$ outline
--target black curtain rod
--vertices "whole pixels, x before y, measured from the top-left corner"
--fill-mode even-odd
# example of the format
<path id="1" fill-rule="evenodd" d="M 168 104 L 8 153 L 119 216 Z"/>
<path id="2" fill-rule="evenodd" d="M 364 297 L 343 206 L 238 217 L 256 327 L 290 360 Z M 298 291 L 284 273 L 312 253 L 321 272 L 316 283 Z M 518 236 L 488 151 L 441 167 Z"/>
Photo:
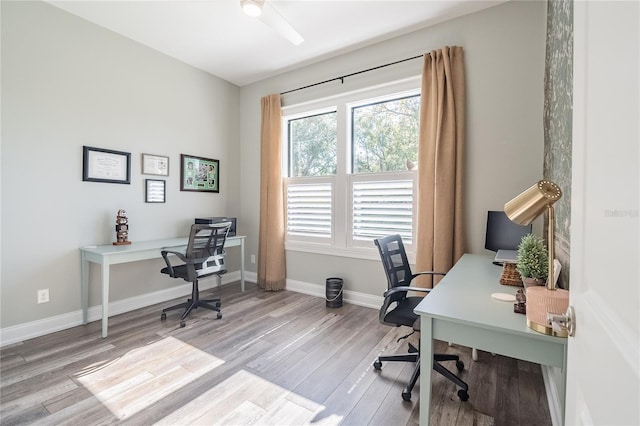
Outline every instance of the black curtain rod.
<path id="1" fill-rule="evenodd" d="M 323 81 L 305 86 L 290 90 L 280 93 L 282 95 L 305 89 L 316 86 L 335 81 L 340 80 L 343 85 L 345 78 L 368 72 L 400 63 L 420 58 L 421 58 L 425 55 L 419 55 L 417 56 L 411 57 L 371 68 L 363 70 L 342 76 Z"/>

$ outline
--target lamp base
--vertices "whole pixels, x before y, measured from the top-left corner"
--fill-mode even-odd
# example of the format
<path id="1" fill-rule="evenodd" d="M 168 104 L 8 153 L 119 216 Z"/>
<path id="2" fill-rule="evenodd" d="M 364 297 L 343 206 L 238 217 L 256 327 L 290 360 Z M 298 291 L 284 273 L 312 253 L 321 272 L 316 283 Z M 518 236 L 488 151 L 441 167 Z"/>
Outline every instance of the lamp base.
<path id="1" fill-rule="evenodd" d="M 554 330 L 547 322 L 547 313 L 564 314 L 567 310 L 569 303 L 569 291 L 562 289 L 550 290 L 545 287 L 534 286 L 526 289 L 527 310 L 526 314 L 528 327 L 537 332 L 558 337 L 568 337 L 568 330 Z"/>

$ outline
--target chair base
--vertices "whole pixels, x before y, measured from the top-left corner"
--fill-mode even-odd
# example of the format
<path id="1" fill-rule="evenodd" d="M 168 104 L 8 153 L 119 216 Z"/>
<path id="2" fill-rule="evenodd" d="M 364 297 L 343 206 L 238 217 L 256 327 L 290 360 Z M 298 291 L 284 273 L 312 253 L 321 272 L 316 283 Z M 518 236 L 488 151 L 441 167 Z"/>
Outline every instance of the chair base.
<path id="1" fill-rule="evenodd" d="M 411 393 L 420 375 L 420 356 L 417 348 L 409 343 L 409 354 L 389 355 L 379 356 L 373 364 L 375 370 L 381 370 L 383 361 L 398 362 L 415 362 L 416 364 L 410 380 L 402 393 L 403 400 L 410 401 L 411 397 Z M 468 385 L 456 375 L 439 363 L 445 361 L 455 361 L 457 370 L 461 372 L 464 368 L 464 364 L 457 355 L 445 354 L 434 354 L 433 361 L 433 369 L 462 389 L 458 389 L 458 397 L 463 401 L 468 400 Z"/>
<path id="2" fill-rule="evenodd" d="M 186 303 L 182 303 L 162 309 L 161 320 L 166 320 L 166 312 L 178 309 L 185 309 L 181 316 L 180 327 L 186 327 L 185 319 L 193 309 L 200 307 L 218 312 L 217 319 L 222 319 L 222 314 L 220 311 L 221 301 L 219 298 L 211 299 L 199 299 L 199 293 L 198 283 L 197 279 L 193 284 L 192 289 L 192 294 L 190 299 L 188 299 Z"/>

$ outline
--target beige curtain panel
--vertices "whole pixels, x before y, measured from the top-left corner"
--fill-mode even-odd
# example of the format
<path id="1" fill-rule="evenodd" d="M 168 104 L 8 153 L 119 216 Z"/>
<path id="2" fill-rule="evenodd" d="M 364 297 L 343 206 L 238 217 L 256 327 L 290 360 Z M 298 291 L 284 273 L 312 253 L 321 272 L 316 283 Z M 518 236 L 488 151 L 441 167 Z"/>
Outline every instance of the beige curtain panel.
<path id="1" fill-rule="evenodd" d="M 420 126 L 418 161 L 418 195 L 416 265 L 418 271 L 429 271 L 447 272 L 465 252 L 465 239 L 463 221 L 463 181 L 465 142 L 465 83 L 463 53 L 463 47 L 453 46 L 436 50 L 424 55 L 424 64 L 422 76 Z M 418 282 L 419 286 L 430 288 L 439 281 L 440 277 L 433 277 L 422 276 Z"/>
<path id="2" fill-rule="evenodd" d="M 261 160 L 259 240 L 257 282 L 258 286 L 268 291 L 284 290 L 286 281 L 284 229 L 284 219 L 283 186 L 281 167 L 281 104 L 280 95 L 275 94 L 261 98 Z"/>

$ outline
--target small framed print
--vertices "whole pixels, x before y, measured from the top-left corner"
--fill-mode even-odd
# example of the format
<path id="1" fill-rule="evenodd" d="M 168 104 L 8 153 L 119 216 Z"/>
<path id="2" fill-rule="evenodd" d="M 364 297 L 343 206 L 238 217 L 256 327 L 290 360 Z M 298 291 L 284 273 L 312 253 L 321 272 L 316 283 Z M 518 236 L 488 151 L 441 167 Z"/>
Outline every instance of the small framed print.
<path id="1" fill-rule="evenodd" d="M 152 175 L 169 176 L 169 157 L 149 154 L 142 153 L 142 174 Z"/>
<path id="2" fill-rule="evenodd" d="M 113 183 L 126 184 L 130 184 L 130 160 L 131 154 L 126 152 L 83 146 L 83 181 Z"/>
<path id="3" fill-rule="evenodd" d="M 166 180 L 145 179 L 145 203 L 166 203 L 166 198 L 165 196 L 166 192 Z"/>
<path id="4" fill-rule="evenodd" d="M 180 191 L 211 192 L 219 193 L 219 160 L 181 154 L 181 176 Z"/>

